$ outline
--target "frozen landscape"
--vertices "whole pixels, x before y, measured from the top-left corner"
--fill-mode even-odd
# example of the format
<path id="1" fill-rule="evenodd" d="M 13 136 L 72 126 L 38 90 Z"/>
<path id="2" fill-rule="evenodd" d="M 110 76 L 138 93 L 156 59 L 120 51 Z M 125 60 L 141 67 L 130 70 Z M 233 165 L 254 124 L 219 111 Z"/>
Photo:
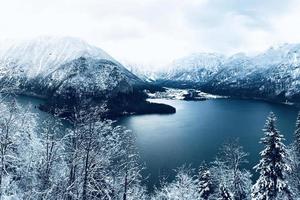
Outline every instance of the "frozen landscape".
<path id="1" fill-rule="evenodd" d="M 0 1 L 0 200 L 300 200 L 300 31 L 298 27 L 300 3 L 295 0 L 278 1 L 198 0 L 123 0 L 57 0 L 49 1 L 27 0 Z"/>
<path id="2" fill-rule="evenodd" d="M 289 199 L 298 195 L 298 158 L 299 116 L 294 130 L 297 114 L 297 99 L 290 98 L 298 95 L 297 82 L 289 80 L 292 78 L 297 79 L 296 60 L 290 61 L 290 56 L 286 56 L 278 61 L 259 61 L 268 64 L 264 67 L 248 65 L 240 66 L 253 71 L 236 70 L 233 74 L 232 68 L 224 65 L 233 59 L 207 54 L 181 60 L 178 65 L 187 67 L 176 67 L 177 71 L 159 72 L 155 75 L 157 79 L 143 79 L 146 75 L 132 73 L 102 50 L 76 38 L 40 37 L 33 40 L 22 42 L 7 42 L 1 50 L 1 108 L 3 115 L 1 126 L 2 169 L 1 174 L 1 198 L 26 199 L 120 199 L 224 199 L 263 199 L 267 194 Z M 232 90 L 255 91 L 253 84 L 257 84 L 251 73 L 260 74 L 256 71 L 266 70 L 275 73 L 270 68 L 281 68 L 274 76 L 262 73 L 267 80 L 259 79 L 262 84 L 259 90 L 266 96 L 258 96 L 245 93 L 232 95 Z M 213 83 L 221 86 L 225 89 L 221 92 L 202 86 Z M 276 127 L 276 117 L 271 111 L 279 115 L 279 128 L 285 132 L 286 142 Z M 269 191 L 268 186 L 261 183 L 275 184 L 281 184 L 278 190 Z M 220 82 L 213 80 L 223 73 L 228 77 Z M 150 112 L 141 105 L 154 105 Z M 259 153 L 262 146 L 258 144 L 261 140 L 266 149 Z M 267 117 L 263 136 L 260 132 Z M 292 51 L 288 48 L 284 53 L 280 51 L 279 55 Z M 65 49 L 60 56 L 58 48 Z M 275 84 L 277 88 L 266 88 Z M 288 101 L 296 105 L 285 105 Z M 133 102 L 135 111 L 130 110 Z"/>

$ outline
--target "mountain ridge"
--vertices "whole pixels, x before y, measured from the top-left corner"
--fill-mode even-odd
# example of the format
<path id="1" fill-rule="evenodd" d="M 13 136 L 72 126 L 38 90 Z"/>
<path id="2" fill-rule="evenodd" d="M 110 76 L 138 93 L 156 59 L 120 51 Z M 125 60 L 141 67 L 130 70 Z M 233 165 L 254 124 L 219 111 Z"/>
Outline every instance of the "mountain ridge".
<path id="1" fill-rule="evenodd" d="M 265 51 L 254 55 L 247 55 L 243 53 L 239 53 L 227 57 L 219 54 L 209 53 L 192 54 L 192 55 L 176 60 L 169 65 L 167 72 L 157 74 L 158 78 L 153 82 L 158 85 L 162 86 L 180 88 L 193 88 L 202 90 L 205 92 L 221 95 L 243 98 L 258 98 L 275 101 L 283 102 L 287 101 L 300 102 L 300 44 L 283 44 L 276 47 L 272 47 Z"/>
<path id="2" fill-rule="evenodd" d="M 80 39 L 68 37 L 41 37 L 31 40 L 9 42 L 0 44 L 0 84 L 9 80 L 11 85 L 15 85 L 14 92 L 21 95 L 36 96 L 47 100 L 46 106 L 42 107 L 51 112 L 57 108 L 65 109 L 65 107 L 71 108 L 75 105 L 86 106 L 98 106 L 102 104 L 108 105 L 108 110 L 116 110 L 115 115 L 120 115 L 123 113 L 136 113 L 141 112 L 135 108 L 130 104 L 139 104 L 141 108 L 142 112 L 154 112 L 144 107 L 150 106 L 145 102 L 146 96 L 143 91 L 144 88 L 151 88 L 152 86 L 139 78 L 128 70 L 111 56 L 101 49 L 87 43 Z M 175 112 L 173 108 L 168 107 L 171 112 Z"/>

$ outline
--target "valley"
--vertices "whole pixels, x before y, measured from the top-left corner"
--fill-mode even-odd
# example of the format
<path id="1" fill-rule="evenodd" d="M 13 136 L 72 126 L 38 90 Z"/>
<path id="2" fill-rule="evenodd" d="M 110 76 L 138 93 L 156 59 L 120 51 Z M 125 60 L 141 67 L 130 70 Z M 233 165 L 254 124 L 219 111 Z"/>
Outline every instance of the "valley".
<path id="1" fill-rule="evenodd" d="M 21 43 L 12 43 L 0 47 L 0 67 L 1 99 L 6 100 L 7 95 L 10 100 L 1 102 L 2 109 L 6 112 L 5 116 L 28 116 L 28 127 L 23 129 L 19 122 L 23 117 L 16 118 L 15 125 L 18 132 L 11 132 L 12 136 L 20 137 L 13 143 L 19 151 L 28 146 L 19 144 L 24 136 L 32 148 L 29 152 L 39 155 L 38 144 L 49 150 L 49 138 L 44 139 L 44 134 L 39 135 L 40 130 L 47 134 L 56 131 L 50 140 L 63 155 L 55 154 L 59 159 L 52 161 L 57 168 L 51 172 L 55 177 L 60 173 L 59 166 L 64 165 L 63 180 L 57 179 L 52 184 L 76 184 L 76 187 L 69 189 L 75 191 L 82 186 L 87 187 L 85 180 L 88 175 L 97 177 L 103 173 L 113 181 L 92 183 L 94 179 L 89 179 L 93 187 L 103 186 L 112 188 L 109 194 L 97 189 L 97 195 L 109 196 L 127 194 L 123 188 L 129 176 L 134 183 L 130 188 L 134 197 L 142 196 L 146 198 L 152 196 L 159 195 L 165 191 L 164 187 L 170 187 L 174 184 L 180 184 L 182 176 L 187 177 L 191 188 L 195 186 L 197 174 L 193 169 L 207 167 L 214 172 L 214 178 L 221 176 L 227 184 L 232 184 L 230 175 L 219 173 L 225 170 L 231 171 L 228 159 L 219 155 L 227 151 L 221 149 L 227 141 L 238 141 L 237 146 L 229 147 L 246 157 L 248 162 L 241 164 L 239 171 L 244 179 L 242 183 L 247 185 L 245 191 L 249 197 L 251 182 L 257 180 L 260 176 L 253 168 L 255 163 L 260 162 L 259 153 L 262 147 L 259 142 L 261 137 L 265 119 L 275 121 L 278 115 L 278 128 L 283 132 L 286 139 L 281 145 L 289 150 L 294 147 L 294 128 L 297 115 L 300 92 L 299 79 L 298 45 L 285 45 L 251 57 L 239 54 L 230 57 L 214 54 L 203 53 L 184 58 L 170 64 L 168 70 L 157 72 L 150 72 L 139 70 L 132 72 L 102 50 L 75 38 L 41 38 Z M 18 152 L 18 156 L 33 163 L 44 158 L 44 153 L 33 158 Z M 53 197 L 69 195 L 69 191 L 57 186 L 58 191 L 51 194 Z M 87 171 L 74 173 L 81 181 L 72 180 L 74 164 Z M 45 181 L 41 174 L 37 164 L 33 167 L 36 172 L 38 181 Z M 31 191 L 25 188 L 22 181 L 15 181 L 21 191 Z M 48 122 L 57 124 L 59 128 L 50 129 Z M 12 176 L 23 177 L 11 170 Z M 91 165 L 83 165 L 82 158 Z M 91 152 L 95 159 L 88 160 Z M 45 193 L 36 193 L 37 198 Z M 19 192 L 19 196 L 30 195 Z M 42 169 L 47 170 L 47 166 L 41 165 Z M 25 170 L 26 166 L 21 166 L 20 170 Z M 49 192 L 49 188 L 39 190 Z M 214 179 L 220 185 L 224 183 Z M 29 131 L 29 136 L 22 132 Z M 101 167 L 104 161 L 105 169 Z M 220 164 L 219 158 L 224 159 Z"/>

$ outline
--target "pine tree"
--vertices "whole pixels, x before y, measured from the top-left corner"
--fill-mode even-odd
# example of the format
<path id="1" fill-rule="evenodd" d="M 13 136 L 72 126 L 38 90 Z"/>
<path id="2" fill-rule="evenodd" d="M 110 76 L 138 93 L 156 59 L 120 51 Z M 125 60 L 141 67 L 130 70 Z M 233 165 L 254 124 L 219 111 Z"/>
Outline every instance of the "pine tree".
<path id="1" fill-rule="evenodd" d="M 300 194 L 300 172 L 299 174 L 300 166 L 300 112 L 299 112 L 297 117 L 295 130 L 294 135 L 294 141 L 292 145 L 290 145 L 289 149 L 289 153 L 291 164 L 291 168 L 292 168 L 291 172 L 289 176 L 289 181 L 293 187 L 292 187 L 294 195 L 295 194 Z"/>
<path id="2" fill-rule="evenodd" d="M 256 183 L 253 187 L 252 198 L 259 200 L 272 200 L 278 198 L 279 196 L 283 199 L 292 199 L 292 195 L 287 181 L 285 178 L 286 173 L 290 171 L 290 166 L 287 161 L 288 154 L 285 145 L 281 142 L 285 139 L 276 128 L 275 123 L 276 123 L 276 119 L 275 115 L 271 112 L 266 122 L 264 130 L 264 136 L 261 140 L 261 143 L 265 145 L 265 149 L 260 153 L 261 159 L 259 163 L 253 168 L 260 173 L 260 176 Z"/>
<path id="3" fill-rule="evenodd" d="M 295 146 L 297 151 L 297 155 L 298 153 L 300 156 L 300 113 L 299 111 L 296 122 L 296 127 L 294 135 L 295 135 Z"/>
<path id="4" fill-rule="evenodd" d="M 212 193 L 213 195 L 214 189 L 211 173 L 209 170 L 205 169 L 202 170 L 200 170 L 199 177 L 198 188 L 199 186 L 199 195 L 202 199 L 207 200 Z"/>
<path id="5" fill-rule="evenodd" d="M 217 199 L 222 200 L 232 200 L 232 195 L 227 188 L 223 185 L 221 185 L 220 188 L 220 197 Z"/>

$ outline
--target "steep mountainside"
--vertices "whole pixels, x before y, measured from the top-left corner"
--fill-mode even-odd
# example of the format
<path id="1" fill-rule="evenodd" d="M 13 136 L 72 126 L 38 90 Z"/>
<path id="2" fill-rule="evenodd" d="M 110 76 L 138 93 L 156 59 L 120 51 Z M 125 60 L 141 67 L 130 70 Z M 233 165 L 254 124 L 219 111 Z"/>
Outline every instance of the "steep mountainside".
<path id="1" fill-rule="evenodd" d="M 141 81 L 118 62 L 100 48 L 90 45 L 81 39 L 69 37 L 41 37 L 30 40 L 18 41 L 8 40 L 0 42 L 0 62 L 10 67 L 16 67 L 22 74 L 28 78 L 44 77 L 50 74 L 59 68 L 64 64 L 79 58 L 81 57 L 98 59 L 111 61 L 117 66 L 120 71 L 130 78 L 137 82 Z"/>
<path id="2" fill-rule="evenodd" d="M 201 89 L 208 92 L 225 95 L 229 95 L 238 97 L 257 98 L 262 98 L 277 101 L 291 101 L 300 102 L 300 44 L 285 44 L 277 47 L 273 47 L 262 53 L 254 56 L 250 56 L 240 53 L 227 58 L 223 56 L 215 54 L 199 54 L 189 56 L 176 61 L 171 64 L 167 73 L 163 74 L 156 83 L 164 86 L 184 88 L 194 88 Z"/>
<path id="3" fill-rule="evenodd" d="M 174 61 L 169 67 L 168 74 L 167 72 L 165 78 L 171 80 L 191 82 L 199 82 L 197 83 L 205 82 L 207 81 L 207 77 L 209 77 L 213 75 L 219 71 L 224 61 L 224 57 L 222 55 L 209 53 L 203 53 L 199 54 L 193 54 L 191 55 Z"/>
<path id="4" fill-rule="evenodd" d="M 143 81 L 131 73 L 118 62 L 105 52 L 99 48 L 92 46 L 85 42 L 79 39 L 66 37 L 41 37 L 32 40 L 22 41 L 8 41 L 0 42 L 0 80 L 2 83 L 8 80 L 14 85 L 17 93 L 33 96 L 37 96 L 48 100 L 48 107 L 71 107 L 75 104 L 86 104 L 90 105 L 94 104 L 105 103 L 109 105 L 109 109 L 113 110 L 117 107 L 119 113 L 126 112 L 140 112 L 132 109 L 131 103 L 136 104 L 144 103 L 145 98 L 142 89 L 147 88 L 149 84 Z"/>
<path id="5" fill-rule="evenodd" d="M 126 61 L 123 63 L 126 68 L 127 69 L 131 72 L 137 76 L 142 80 L 146 82 L 150 83 L 156 80 L 159 76 L 159 75 L 154 69 L 150 67 L 146 67 L 146 66 L 133 63 L 131 63 L 127 61 Z"/>

